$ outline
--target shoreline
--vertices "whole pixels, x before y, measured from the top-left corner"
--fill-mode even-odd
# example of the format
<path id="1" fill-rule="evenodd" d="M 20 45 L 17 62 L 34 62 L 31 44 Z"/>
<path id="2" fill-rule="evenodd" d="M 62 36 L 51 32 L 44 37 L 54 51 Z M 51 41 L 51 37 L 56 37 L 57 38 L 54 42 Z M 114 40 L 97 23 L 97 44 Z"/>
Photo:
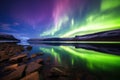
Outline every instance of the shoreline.
<path id="1" fill-rule="evenodd" d="M 41 52 L 33 54 L 32 53 L 29 57 L 28 55 L 30 50 L 31 51 L 33 47 L 29 45 L 25 47 L 23 45 L 19 45 L 15 43 L 1 43 L 0 46 L 0 80 L 32 80 L 96 80 L 101 78 L 104 76 L 100 77 L 97 75 L 88 71 L 89 70 L 84 70 L 81 68 L 76 68 L 70 69 L 64 66 L 60 65 L 55 65 L 51 63 L 51 57 L 45 58 L 47 59 L 39 58 L 35 58 L 37 57 L 45 55 L 46 54 Z"/>

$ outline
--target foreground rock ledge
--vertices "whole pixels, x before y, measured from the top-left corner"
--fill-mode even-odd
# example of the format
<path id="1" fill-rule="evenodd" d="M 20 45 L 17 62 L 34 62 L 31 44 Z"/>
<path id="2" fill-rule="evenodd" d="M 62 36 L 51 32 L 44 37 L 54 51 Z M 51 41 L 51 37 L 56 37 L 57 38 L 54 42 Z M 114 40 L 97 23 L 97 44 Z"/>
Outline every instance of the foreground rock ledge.
<path id="1" fill-rule="evenodd" d="M 33 62 L 32 62 L 28 64 L 27 67 L 26 72 L 25 70 L 26 74 L 27 75 L 35 71 L 39 70 L 42 66 L 43 65 Z"/>
<path id="2" fill-rule="evenodd" d="M 2 80 L 19 80 L 22 76 L 24 70 L 26 66 L 27 65 L 22 65 L 20 66 L 14 71 L 8 75 L 1 79 Z"/>
<path id="3" fill-rule="evenodd" d="M 30 74 L 19 80 L 40 80 L 39 75 L 39 73 L 38 72 L 34 72 Z"/>

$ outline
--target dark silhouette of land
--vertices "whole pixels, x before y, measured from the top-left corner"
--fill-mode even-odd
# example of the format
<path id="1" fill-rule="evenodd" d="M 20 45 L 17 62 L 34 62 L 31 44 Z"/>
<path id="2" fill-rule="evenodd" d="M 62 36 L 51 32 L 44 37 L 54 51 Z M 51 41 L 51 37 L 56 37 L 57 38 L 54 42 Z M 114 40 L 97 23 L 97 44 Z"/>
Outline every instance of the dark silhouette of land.
<path id="1" fill-rule="evenodd" d="M 11 41 L 15 41 L 19 42 L 21 40 L 16 39 L 13 35 L 0 33 L 0 41 L 8 41 L 6 40 L 10 41 L 13 40 Z"/>
<path id="2" fill-rule="evenodd" d="M 48 38 L 38 39 L 40 38 L 36 39 L 29 39 L 28 42 L 40 42 L 53 41 L 120 41 L 120 29 L 117 30 L 105 31 L 92 34 L 85 35 L 81 36 L 77 35 L 75 37 L 69 38 L 58 38 L 60 37 L 52 38 Z"/>

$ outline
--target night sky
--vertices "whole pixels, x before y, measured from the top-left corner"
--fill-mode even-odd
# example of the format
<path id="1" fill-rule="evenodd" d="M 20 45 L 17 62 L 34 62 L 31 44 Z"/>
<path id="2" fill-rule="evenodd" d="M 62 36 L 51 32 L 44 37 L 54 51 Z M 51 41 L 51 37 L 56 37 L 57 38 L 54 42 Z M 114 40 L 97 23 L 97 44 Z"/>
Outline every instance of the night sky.
<path id="1" fill-rule="evenodd" d="M 55 37 L 73 37 L 77 35 L 82 35 L 99 32 L 104 31 L 119 29 L 120 29 L 120 0 L 0 0 L 0 33 L 4 33 L 11 34 L 20 39 L 36 38 Z"/>

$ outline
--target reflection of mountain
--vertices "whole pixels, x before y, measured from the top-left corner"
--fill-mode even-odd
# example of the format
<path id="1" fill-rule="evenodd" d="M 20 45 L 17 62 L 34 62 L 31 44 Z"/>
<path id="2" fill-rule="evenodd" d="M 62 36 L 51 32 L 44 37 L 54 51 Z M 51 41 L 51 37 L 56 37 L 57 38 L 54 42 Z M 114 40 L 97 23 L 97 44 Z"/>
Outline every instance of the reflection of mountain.
<path id="1" fill-rule="evenodd" d="M 13 36 L 8 34 L 1 34 L 0 32 L 0 40 L 13 40 L 20 41 Z"/>
<path id="2" fill-rule="evenodd" d="M 77 48 L 82 48 L 86 49 L 93 50 L 106 53 L 116 54 L 120 55 L 120 45 L 118 44 L 75 44 L 74 46 Z"/>
<path id="3" fill-rule="evenodd" d="M 78 48 L 83 48 L 84 49 L 96 51 L 105 53 L 112 54 L 120 55 L 120 44 L 104 44 L 106 43 L 102 44 L 97 44 L 93 43 L 95 44 L 87 43 L 88 44 L 84 43 L 30 43 L 32 44 L 39 45 L 43 45 L 56 46 L 75 46 L 76 50 Z"/>
<path id="4" fill-rule="evenodd" d="M 118 30 L 114 30 L 101 32 L 92 34 L 85 35 L 81 36 L 77 36 L 73 38 L 51 38 L 37 39 L 29 39 L 28 42 L 44 42 L 45 44 L 46 41 L 120 41 L 120 29 Z M 46 42 L 48 43 L 50 42 Z"/>

